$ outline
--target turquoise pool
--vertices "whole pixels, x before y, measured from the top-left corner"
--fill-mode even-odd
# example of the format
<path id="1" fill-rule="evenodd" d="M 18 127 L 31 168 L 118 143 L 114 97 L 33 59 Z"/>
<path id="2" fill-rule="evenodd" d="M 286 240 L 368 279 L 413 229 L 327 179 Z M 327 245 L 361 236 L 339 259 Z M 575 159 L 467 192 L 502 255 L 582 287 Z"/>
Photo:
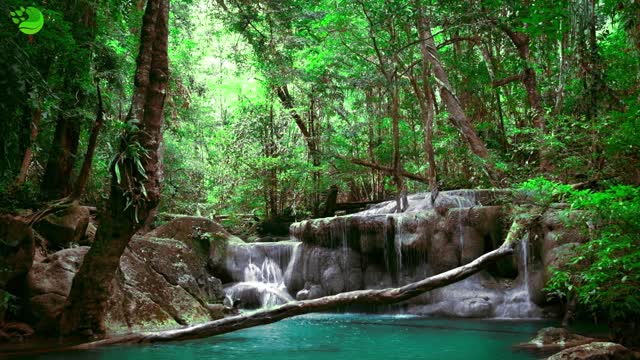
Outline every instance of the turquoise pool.
<path id="1" fill-rule="evenodd" d="M 548 324 L 540 321 L 452 320 L 390 315 L 352 314 L 313 314 L 207 339 L 145 346 L 110 347 L 89 351 L 30 355 L 28 359 L 51 360 L 127 360 L 194 360 L 213 359 L 258 360 L 285 359 L 335 360 L 380 359 L 388 360 L 413 359 L 483 360 L 488 359 L 536 359 L 533 354 L 513 351 L 512 345 L 530 339 L 537 330 Z"/>

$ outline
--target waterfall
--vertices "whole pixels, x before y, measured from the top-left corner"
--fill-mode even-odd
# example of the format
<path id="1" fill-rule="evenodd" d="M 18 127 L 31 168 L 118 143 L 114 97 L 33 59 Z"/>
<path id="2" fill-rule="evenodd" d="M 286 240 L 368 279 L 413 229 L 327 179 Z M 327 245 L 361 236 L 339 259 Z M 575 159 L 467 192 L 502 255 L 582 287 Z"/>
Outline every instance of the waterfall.
<path id="1" fill-rule="evenodd" d="M 530 298 L 529 281 L 529 271 L 528 267 L 529 261 L 528 251 L 529 245 L 529 236 L 528 232 L 522 240 L 521 245 L 521 253 L 523 264 L 524 285 L 526 293 L 528 298 Z"/>
<path id="2" fill-rule="evenodd" d="M 349 247 L 347 235 L 347 218 L 343 216 L 339 222 L 340 226 L 340 230 L 342 259 L 342 272 L 345 288 L 349 285 L 349 272 L 350 271 L 349 264 Z"/>
<path id="3" fill-rule="evenodd" d="M 525 234 L 520 243 L 519 255 L 521 263 L 522 273 L 518 286 L 508 292 L 504 296 L 503 303 L 496 308 L 496 316 L 500 318 L 537 318 L 541 317 L 541 309 L 531 301 L 531 297 L 529 285 L 529 277 L 530 279 L 529 268 L 530 259 L 529 252 L 529 233 Z"/>
<path id="4" fill-rule="evenodd" d="M 403 231 L 403 220 L 405 218 L 401 215 L 399 215 L 395 218 L 396 222 L 396 226 L 394 234 L 394 246 L 396 261 L 396 271 L 399 285 L 402 283 L 402 254 L 403 236 L 404 232 Z"/>
<path id="5" fill-rule="evenodd" d="M 294 300 L 288 293 L 284 280 L 283 271 L 275 260 L 268 257 L 265 257 L 261 265 L 254 264 L 251 258 L 244 269 L 244 280 L 229 287 L 225 290 L 227 301 L 232 307 L 237 301 L 241 301 L 240 307 L 271 307 L 285 303 Z"/>

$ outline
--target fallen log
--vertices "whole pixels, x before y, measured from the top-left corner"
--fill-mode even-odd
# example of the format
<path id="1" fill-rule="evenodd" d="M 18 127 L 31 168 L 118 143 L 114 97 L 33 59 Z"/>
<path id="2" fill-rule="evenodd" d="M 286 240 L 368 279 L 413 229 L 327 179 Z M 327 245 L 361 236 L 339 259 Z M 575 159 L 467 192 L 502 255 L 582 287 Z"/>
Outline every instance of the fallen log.
<path id="1" fill-rule="evenodd" d="M 481 256 L 469 263 L 447 271 L 401 287 L 375 290 L 360 290 L 342 293 L 311 300 L 294 301 L 272 308 L 235 316 L 177 329 L 157 332 L 139 333 L 113 337 L 101 340 L 70 346 L 44 350 L 48 352 L 55 352 L 77 350 L 86 350 L 111 345 L 142 344 L 165 342 L 204 338 L 223 334 L 261 325 L 273 323 L 284 319 L 309 313 L 326 311 L 346 306 L 360 304 L 387 305 L 401 302 L 431 290 L 443 287 L 462 280 L 477 273 L 496 261 L 512 254 L 516 245 L 528 229 L 531 224 L 539 218 L 543 210 L 538 210 L 525 216 L 518 216 L 513 222 L 503 244 L 498 248 Z M 25 355 L 23 351 L 10 355 Z M 29 353 L 35 353 L 32 349 Z"/>

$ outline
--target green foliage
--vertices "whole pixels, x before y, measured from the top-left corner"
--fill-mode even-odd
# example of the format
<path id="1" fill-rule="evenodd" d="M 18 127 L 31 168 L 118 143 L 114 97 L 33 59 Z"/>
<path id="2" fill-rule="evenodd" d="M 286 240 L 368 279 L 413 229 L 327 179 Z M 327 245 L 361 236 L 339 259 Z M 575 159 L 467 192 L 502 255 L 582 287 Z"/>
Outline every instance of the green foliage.
<path id="1" fill-rule="evenodd" d="M 16 302 L 17 298 L 13 295 L 1 289 L 0 290 L 0 324 L 3 320 L 7 313 L 14 312 L 17 310 Z"/>
<path id="2" fill-rule="evenodd" d="M 640 315 L 640 229 L 640 188 L 626 185 L 611 185 L 602 191 L 574 190 L 567 186 L 540 179 L 535 179 L 526 183 L 523 188 L 529 191 L 536 191 L 538 197 L 560 199 L 569 203 L 572 217 L 566 216 L 567 225 L 574 226 L 578 223 L 587 223 L 590 241 L 577 248 L 577 255 L 560 268 L 555 270 L 547 288 L 551 295 L 562 298 L 575 297 L 580 305 L 595 314 L 603 314 L 612 320 L 622 320 L 626 318 Z"/>
<path id="3" fill-rule="evenodd" d="M 489 187 L 482 159 L 472 154 L 441 100 L 431 66 L 423 61 L 416 19 L 420 8 L 430 22 L 440 57 L 455 93 L 480 138 L 486 143 L 492 163 L 507 176 L 506 183 L 518 183 L 539 175 L 562 182 L 574 183 L 592 179 L 614 179 L 621 184 L 637 183 L 640 165 L 638 76 L 640 68 L 636 1 L 599 1 L 592 12 L 585 2 L 544 0 L 525 5 L 511 1 L 315 1 L 222 2 L 226 7 L 203 0 L 173 1 L 170 16 L 170 82 L 165 104 L 163 211 L 207 216 L 251 213 L 263 217 L 290 213 L 303 218 L 313 212 L 331 184 L 339 186 L 339 202 L 391 198 L 397 189 L 387 173 L 354 164 L 344 159 L 355 158 L 389 167 L 393 162 L 392 123 L 390 117 L 391 89 L 398 90 L 400 103 L 400 152 L 403 169 L 414 174 L 426 174 L 425 131 L 418 98 L 408 77 L 413 76 L 419 85 L 436 93 L 433 144 L 440 189 Z M 33 145 L 34 155 L 25 190 L 8 202 L 14 209 L 36 194 L 51 147 L 55 122 L 61 112 L 82 122 L 78 155 L 84 152 L 95 111 L 95 79 L 100 79 L 106 107 L 105 127 L 100 138 L 84 201 L 97 204 L 108 195 L 110 170 L 124 124 L 130 100 L 142 12 L 139 2 L 109 0 L 96 3 L 95 39 L 79 30 L 68 2 L 41 4 L 47 23 L 31 41 L 13 28 L 0 28 L 0 107 L 4 131 L 0 133 L 0 190 L 10 190 L 27 145 Z M 528 91 L 520 80 L 496 87 L 491 83 L 520 73 L 529 66 L 534 71 L 546 129 L 536 128 Z M 125 151 L 119 155 L 117 170 L 123 182 L 123 164 L 137 170 L 142 155 L 131 138 Z M 524 61 L 504 27 L 528 36 L 529 60 Z M 42 121 L 35 144 L 30 144 L 29 129 L 34 109 L 42 109 Z M 292 114 L 297 112 L 316 143 L 318 154 L 313 154 Z M 274 89 L 286 85 L 292 102 L 285 106 Z M 407 191 L 426 191 L 427 185 L 407 180 Z M 541 149 L 548 155 L 552 166 L 543 170 L 539 168 Z M 546 189 L 545 194 L 567 198 L 562 189 Z M 89 99 L 77 105 L 72 87 Z M 8 0 L 6 8 L 24 5 Z"/>

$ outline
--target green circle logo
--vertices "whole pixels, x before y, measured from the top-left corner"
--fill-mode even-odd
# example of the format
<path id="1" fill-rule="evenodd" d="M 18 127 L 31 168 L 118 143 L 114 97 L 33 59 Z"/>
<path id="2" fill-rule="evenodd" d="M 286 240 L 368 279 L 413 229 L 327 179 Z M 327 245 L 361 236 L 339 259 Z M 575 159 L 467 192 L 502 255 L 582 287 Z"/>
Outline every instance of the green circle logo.
<path id="1" fill-rule="evenodd" d="M 19 26 L 19 30 L 24 33 L 30 35 L 36 34 L 38 32 L 42 29 L 44 22 L 44 17 L 40 10 L 34 7 L 27 7 L 26 9 L 22 7 L 19 9 L 11 12 L 11 17 L 13 22 Z"/>

